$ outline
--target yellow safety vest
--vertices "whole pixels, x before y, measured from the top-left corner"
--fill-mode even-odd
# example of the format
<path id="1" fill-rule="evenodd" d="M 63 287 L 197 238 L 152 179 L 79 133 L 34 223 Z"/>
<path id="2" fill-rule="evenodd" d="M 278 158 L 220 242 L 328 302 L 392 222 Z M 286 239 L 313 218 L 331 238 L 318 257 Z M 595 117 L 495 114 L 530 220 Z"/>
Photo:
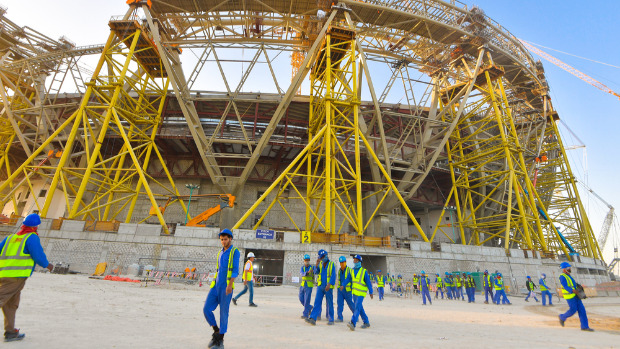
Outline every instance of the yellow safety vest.
<path id="1" fill-rule="evenodd" d="M 418 284 L 418 278 L 417 277 L 413 277 L 413 284 L 416 285 Z"/>
<path id="2" fill-rule="evenodd" d="M 330 260 L 327 267 L 327 278 L 328 280 L 331 279 L 332 272 L 334 265 L 333 261 Z M 317 280 L 317 286 L 322 286 L 322 280 L 321 278 L 323 266 L 323 262 L 320 262 L 319 267 L 319 272 Z M 332 289 L 336 286 L 332 285 L 331 288 Z"/>
<path id="3" fill-rule="evenodd" d="M 457 277 L 456 280 L 456 285 L 457 287 L 461 287 L 462 286 L 461 282 L 461 278 L 459 277 Z"/>
<path id="4" fill-rule="evenodd" d="M 539 286 L 541 291 L 547 291 L 548 289 L 549 288 L 545 287 L 544 282 L 544 280 L 541 284 L 539 280 Z"/>
<path id="5" fill-rule="evenodd" d="M 576 295 L 575 293 L 571 292 L 564 288 L 564 285 L 562 288 L 563 297 L 566 299 L 571 299 L 575 297 Z M 566 280 L 567 285 L 572 288 L 576 287 L 575 286 L 572 281 L 572 280 L 567 274 L 563 273 L 559 276 L 561 277 L 563 276 Z"/>
<path id="6" fill-rule="evenodd" d="M 364 297 L 366 294 L 368 290 L 367 286 L 365 281 L 366 269 L 362 268 L 361 267 L 356 276 L 355 274 L 355 270 L 352 270 L 352 277 L 353 287 L 352 291 L 353 295 L 360 296 Z"/>
<path id="7" fill-rule="evenodd" d="M 499 290 L 503 289 L 503 279 L 497 279 L 497 284 L 494 283 L 494 288 L 495 290 Z"/>
<path id="8" fill-rule="evenodd" d="M 438 288 L 442 288 L 443 286 L 442 282 L 442 278 L 441 277 L 437 277 L 437 281 L 436 285 Z"/>
<path id="9" fill-rule="evenodd" d="M 453 286 L 452 281 L 453 280 L 449 277 L 448 276 L 445 280 L 445 284 L 447 287 L 451 287 Z"/>
<path id="10" fill-rule="evenodd" d="M 237 249 L 236 247 L 232 247 L 232 249 L 229 255 L 229 260 L 227 272 L 227 284 L 230 279 L 231 279 L 232 275 L 233 265 L 234 254 Z M 222 251 L 221 250 L 218 252 L 217 261 L 217 270 L 215 274 L 215 276 L 210 286 L 211 288 L 215 287 L 216 282 L 219 271 L 219 266 L 220 256 Z M 232 287 L 234 290 L 234 284 L 233 282 Z"/>
<path id="11" fill-rule="evenodd" d="M 398 278 L 397 281 L 397 286 L 401 286 L 402 284 L 402 278 Z"/>
<path id="12" fill-rule="evenodd" d="M 384 287 L 385 285 L 385 276 L 381 275 L 382 276 L 377 276 L 377 287 Z"/>
<path id="13" fill-rule="evenodd" d="M 9 277 L 13 278 L 22 277 L 30 277 L 35 263 L 30 254 L 24 253 L 26 240 L 35 233 L 30 233 L 22 235 L 12 234 L 7 238 L 4 246 L 0 254 L 0 278 Z"/>
<path id="14" fill-rule="evenodd" d="M 245 265 L 244 267 L 243 276 L 242 280 L 247 281 L 252 281 L 253 279 L 253 266 L 252 261 L 248 260 Z M 246 268 L 248 264 L 250 265 L 249 270 L 246 270 Z"/>
<path id="15" fill-rule="evenodd" d="M 342 286 L 343 279 L 341 279 L 341 272 L 340 274 L 341 269 L 339 269 L 338 272 L 338 286 Z M 347 267 L 345 267 L 345 273 L 344 277 L 345 279 L 349 276 L 351 272 L 351 268 Z M 349 283 L 345 288 L 346 292 L 351 292 L 351 283 Z"/>
<path id="16" fill-rule="evenodd" d="M 306 286 L 310 287 L 314 287 L 314 274 L 313 267 L 311 266 L 309 266 L 310 270 L 309 271 L 306 275 L 302 277 L 302 281 L 301 285 L 302 287 Z"/>

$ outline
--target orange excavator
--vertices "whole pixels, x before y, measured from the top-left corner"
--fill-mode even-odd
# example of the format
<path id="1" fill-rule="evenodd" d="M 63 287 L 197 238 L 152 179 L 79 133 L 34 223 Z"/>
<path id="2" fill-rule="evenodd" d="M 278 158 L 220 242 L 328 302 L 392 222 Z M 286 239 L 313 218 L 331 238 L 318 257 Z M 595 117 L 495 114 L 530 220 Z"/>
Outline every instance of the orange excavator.
<path id="1" fill-rule="evenodd" d="M 205 227 L 205 224 L 200 224 L 205 222 L 212 216 L 220 211 L 225 208 L 230 208 L 234 207 L 236 197 L 230 194 L 203 194 L 201 195 L 192 195 L 191 197 L 192 199 L 202 197 L 219 197 L 223 202 L 215 206 L 209 208 L 196 216 L 187 222 L 186 226 Z M 168 205 L 178 200 L 181 200 L 190 197 L 187 195 L 183 195 L 181 196 L 175 196 L 169 197 L 167 203 L 162 207 L 160 207 L 160 211 L 164 213 Z M 150 214 L 153 215 L 155 214 L 154 208 L 152 206 Z"/>

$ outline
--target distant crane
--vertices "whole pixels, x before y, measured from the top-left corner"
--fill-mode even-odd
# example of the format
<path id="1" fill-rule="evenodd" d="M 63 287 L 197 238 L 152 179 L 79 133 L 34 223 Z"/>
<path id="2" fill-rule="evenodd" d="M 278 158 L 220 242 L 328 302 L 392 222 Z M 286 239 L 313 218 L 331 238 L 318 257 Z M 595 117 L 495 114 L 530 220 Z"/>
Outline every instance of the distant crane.
<path id="1" fill-rule="evenodd" d="M 604 204 L 606 205 L 609 210 L 603 222 L 602 228 L 599 236 L 598 240 L 601 250 L 603 250 L 607 241 L 613 222 L 615 214 L 615 210 L 613 206 L 603 199 L 603 198 L 582 182 L 579 182 L 585 189 L 591 193 L 597 198 Z"/>
<path id="2" fill-rule="evenodd" d="M 524 46 L 544 59 L 568 72 L 582 80 L 599 89 L 605 92 L 613 95 L 620 99 L 620 95 L 602 83 L 586 74 L 576 69 L 554 57 L 539 49 L 530 44 L 524 40 L 518 39 Z"/>

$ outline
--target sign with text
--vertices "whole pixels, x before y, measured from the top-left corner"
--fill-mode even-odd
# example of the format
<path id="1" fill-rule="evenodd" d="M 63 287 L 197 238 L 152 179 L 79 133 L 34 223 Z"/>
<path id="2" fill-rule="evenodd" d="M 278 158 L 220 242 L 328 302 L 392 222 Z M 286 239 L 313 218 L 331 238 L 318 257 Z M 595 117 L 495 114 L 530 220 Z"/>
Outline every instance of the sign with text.
<path id="1" fill-rule="evenodd" d="M 311 243 L 311 232 L 309 231 L 302 231 L 302 243 Z"/>
<path id="2" fill-rule="evenodd" d="M 256 238 L 259 239 L 274 239 L 275 237 L 275 231 L 271 230 L 267 230 L 257 229 L 256 232 Z"/>

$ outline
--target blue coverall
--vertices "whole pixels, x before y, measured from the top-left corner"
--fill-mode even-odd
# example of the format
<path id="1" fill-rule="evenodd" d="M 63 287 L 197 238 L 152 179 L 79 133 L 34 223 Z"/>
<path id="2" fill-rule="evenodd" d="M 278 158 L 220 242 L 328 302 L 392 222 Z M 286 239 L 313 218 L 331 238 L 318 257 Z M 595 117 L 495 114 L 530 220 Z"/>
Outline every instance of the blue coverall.
<path id="1" fill-rule="evenodd" d="M 366 296 L 359 296 L 353 295 L 354 309 L 353 315 L 351 321 L 354 327 L 355 326 L 359 317 L 361 316 L 362 321 L 364 324 L 368 324 L 369 320 L 364 310 L 363 305 L 363 301 Z M 373 288 L 368 273 L 365 274 L 364 280 L 369 292 L 369 294 L 373 295 Z M 356 268 L 352 270 L 352 277 L 359 276 L 359 272 L 363 269 L 361 268 Z"/>
<path id="2" fill-rule="evenodd" d="M 565 313 L 559 315 L 560 320 L 564 321 L 568 318 L 572 316 L 577 312 L 580 320 L 581 325 L 581 329 L 588 329 L 589 325 L 587 316 L 585 308 L 581 299 L 576 295 L 569 299 L 565 299 L 569 306 L 569 310 Z M 571 276 L 567 274 L 561 274 L 559 278 L 560 278 L 560 282 L 563 288 L 571 294 L 573 294 L 574 287 L 569 286 L 565 275 L 572 281 L 572 285 L 578 285 Z"/>
<path id="3" fill-rule="evenodd" d="M 377 288 L 379 299 L 379 300 L 383 300 L 384 298 L 384 287 L 380 287 L 378 286 Z M 381 278 L 383 282 L 384 286 L 387 280 L 387 278 L 383 275 L 379 275 L 381 276 L 377 276 L 377 282 L 379 281 L 379 278 Z M 376 284 L 380 285 L 379 284 L 379 283 Z"/>
<path id="4" fill-rule="evenodd" d="M 538 302 L 538 300 L 534 291 L 534 287 L 535 287 L 534 283 L 530 280 L 529 280 L 525 283 L 531 288 L 528 290 L 528 294 L 525 299 L 527 301 L 531 295 L 532 296 L 533 296 L 536 301 Z"/>
<path id="5" fill-rule="evenodd" d="M 304 307 L 303 311 L 302 316 L 307 318 L 312 308 L 311 303 L 311 299 L 313 288 L 313 286 L 308 286 L 302 279 L 301 284 L 299 291 L 299 298 L 300 302 Z M 309 272 L 313 272 L 313 267 L 309 265 L 310 266 L 302 266 L 300 270 L 300 277 L 307 276 Z"/>
<path id="6" fill-rule="evenodd" d="M 228 249 L 224 250 L 223 247 L 220 253 L 219 264 L 215 286 L 209 291 L 203 310 L 204 315 L 207 321 L 210 326 L 217 326 L 217 322 L 213 313 L 213 312 L 219 305 L 220 309 L 220 322 L 219 333 L 224 335 L 227 331 L 229 308 L 230 304 L 234 293 L 226 294 L 227 282 L 227 275 L 230 253 L 234 249 L 235 251 L 233 257 L 232 271 L 231 278 L 236 278 L 239 274 L 239 262 L 240 252 L 231 245 Z"/>
<path id="7" fill-rule="evenodd" d="M 426 302 L 427 297 L 429 302 L 431 305 L 432 303 L 429 290 L 429 285 L 430 281 L 427 276 L 420 276 L 419 282 L 424 306 Z"/>
<path id="8" fill-rule="evenodd" d="M 502 304 L 511 304 L 509 300 L 508 300 L 504 290 L 503 281 L 500 285 L 498 277 L 494 280 L 494 285 L 495 283 L 496 287 L 500 287 L 500 289 L 496 289 L 495 300 L 495 302 L 498 306 L 501 298 Z"/>
<path id="9" fill-rule="evenodd" d="M 436 291 L 436 297 L 434 298 L 438 298 L 438 294 L 441 293 L 441 299 L 443 299 L 444 298 L 443 287 L 441 287 L 437 286 Z M 440 278 L 436 277 L 435 282 L 438 286 L 440 284 L 439 279 Z M 442 282 L 442 286 L 444 286 L 443 284 Z"/>
<path id="10" fill-rule="evenodd" d="M 549 287 L 547 286 L 544 278 L 540 278 L 542 279 L 539 279 L 539 285 L 541 289 L 544 288 L 547 290 L 541 291 L 542 303 L 543 306 L 546 306 L 546 297 L 548 297 L 549 301 L 549 305 L 553 305 L 552 302 L 552 295 L 550 291 L 549 292 Z"/>
<path id="11" fill-rule="evenodd" d="M 310 317 L 315 321 L 320 315 L 323 298 L 325 297 L 326 301 L 328 322 L 334 322 L 333 295 L 333 289 L 330 287 L 328 291 L 324 291 L 328 283 L 332 287 L 335 285 L 336 277 L 336 267 L 332 262 L 331 267 L 332 271 L 329 280 L 327 279 L 329 262 L 327 258 L 321 262 L 323 265 L 322 272 L 318 266 L 313 267 L 315 274 L 320 274 L 321 279 L 319 284 L 317 284 L 317 290 L 314 305 Z"/>
<path id="12" fill-rule="evenodd" d="M 453 293 L 452 286 L 449 286 L 449 284 L 451 284 L 453 282 L 451 277 L 447 276 L 445 276 L 444 279 L 444 283 L 446 291 L 447 298 L 449 299 L 453 299 Z"/>
<path id="13" fill-rule="evenodd" d="M 347 285 L 351 286 L 351 278 L 350 273 L 345 277 L 345 271 L 340 268 L 338 270 L 338 278 L 337 303 L 337 319 L 344 321 L 343 314 L 344 302 L 346 302 L 351 312 L 354 312 L 354 305 L 352 301 L 352 292 L 347 290 Z M 341 286 L 345 287 L 341 290 L 340 288 Z"/>
<path id="14" fill-rule="evenodd" d="M 489 298 L 489 294 L 491 297 L 491 301 L 494 302 L 493 288 L 490 275 L 486 274 L 487 275 L 483 275 L 483 284 L 485 296 L 485 302 L 488 303 Z"/>

